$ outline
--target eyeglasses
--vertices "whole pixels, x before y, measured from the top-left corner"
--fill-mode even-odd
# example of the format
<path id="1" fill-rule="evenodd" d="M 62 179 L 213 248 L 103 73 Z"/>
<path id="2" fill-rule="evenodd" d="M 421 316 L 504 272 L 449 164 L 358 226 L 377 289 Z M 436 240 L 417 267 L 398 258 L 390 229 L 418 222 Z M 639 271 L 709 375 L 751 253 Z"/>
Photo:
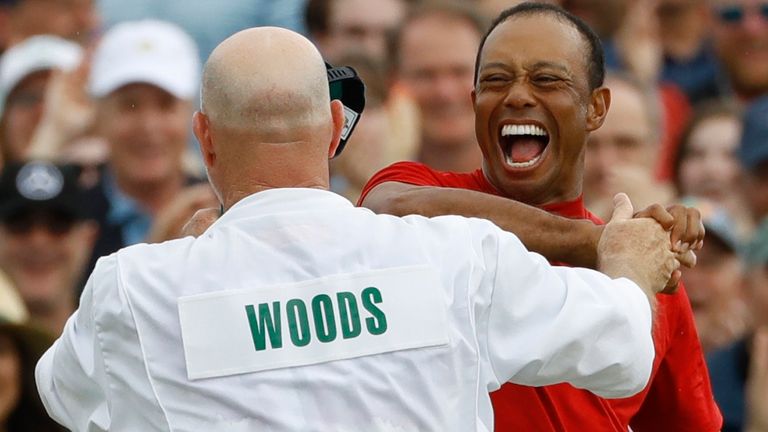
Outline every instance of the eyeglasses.
<path id="1" fill-rule="evenodd" d="M 720 21 L 726 24 L 734 25 L 738 25 L 742 23 L 750 9 L 743 5 L 728 5 L 716 8 L 716 13 Z M 768 3 L 762 3 L 756 6 L 756 12 L 761 16 L 763 20 L 768 21 Z"/>
<path id="2" fill-rule="evenodd" d="M 56 210 L 50 211 L 33 210 L 31 211 L 23 211 L 12 214 L 5 218 L 2 223 L 7 231 L 14 235 L 26 235 L 32 232 L 35 227 L 41 227 L 47 230 L 51 234 L 59 236 L 66 234 L 71 230 L 75 223 L 75 217 L 68 213 Z"/>

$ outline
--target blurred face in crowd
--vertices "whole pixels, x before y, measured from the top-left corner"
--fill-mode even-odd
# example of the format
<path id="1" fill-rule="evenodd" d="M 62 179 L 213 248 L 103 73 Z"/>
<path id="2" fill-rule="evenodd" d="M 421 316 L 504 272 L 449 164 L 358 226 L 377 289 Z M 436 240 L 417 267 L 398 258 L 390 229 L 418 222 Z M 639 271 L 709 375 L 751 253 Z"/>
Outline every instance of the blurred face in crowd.
<path id="1" fill-rule="evenodd" d="M 741 133 L 741 125 L 739 119 L 734 116 L 713 116 L 702 121 L 691 133 L 688 142 L 682 144 L 685 148 L 685 154 L 680 162 L 679 173 L 679 181 L 682 195 L 689 195 L 705 197 L 717 202 L 724 202 L 739 186 L 741 169 L 736 154 L 739 144 L 739 137 Z"/>
<path id="2" fill-rule="evenodd" d="M 715 314 L 728 303 L 741 295 L 742 273 L 742 266 L 738 255 L 721 240 L 713 236 L 708 236 L 702 249 L 697 252 L 697 265 L 693 268 L 681 268 L 687 291 L 697 323 L 708 319 L 708 315 Z M 698 328 L 702 329 L 707 327 L 699 323 Z"/>
<path id="3" fill-rule="evenodd" d="M 764 326 L 768 325 L 768 264 L 763 264 L 752 268 L 747 271 L 747 293 L 750 307 L 755 326 Z"/>
<path id="4" fill-rule="evenodd" d="M 628 8 L 627 0 L 562 0 L 562 6 L 568 11 L 584 20 L 602 38 L 611 38 L 623 21 Z"/>
<path id="5" fill-rule="evenodd" d="M 646 100 L 637 88 L 619 79 L 608 79 L 605 84 L 611 91 L 611 106 L 602 126 L 591 134 L 588 140 L 585 162 L 584 187 L 584 196 L 613 196 L 617 191 L 613 190 L 611 178 L 616 171 L 630 167 L 652 172 L 658 149 Z"/>
<path id="6" fill-rule="evenodd" d="M 16 407 L 19 401 L 21 394 L 21 364 L 18 352 L 14 340 L 8 335 L 4 334 L 0 334 L 0 428 L 3 428 L 11 413 Z"/>
<path id="7" fill-rule="evenodd" d="M 715 22 L 713 33 L 716 51 L 728 74 L 735 91 L 743 97 L 753 97 L 768 91 L 768 5 L 762 0 L 710 0 L 714 12 Z"/>
<path id="8" fill-rule="evenodd" d="M 328 28 L 328 34 L 318 37 L 318 43 L 325 57 L 332 60 L 351 52 L 363 52 L 378 60 L 382 60 L 386 57 L 387 45 L 387 33 L 395 28 L 406 12 L 406 6 L 403 0 L 332 0 L 330 6 Z"/>
<path id="9" fill-rule="evenodd" d="M 43 113 L 45 89 L 50 76 L 50 71 L 34 72 L 22 80 L 8 95 L 4 109 L 1 130 L 3 134 L 2 140 L 3 152 L 8 160 L 19 160 L 23 158 L 30 143 L 36 128 L 39 123 Z"/>
<path id="10" fill-rule="evenodd" d="M 422 140 L 442 146 L 461 146 L 475 143 L 473 124 L 474 120 L 471 97 L 474 62 L 474 58 L 481 36 L 474 26 L 460 18 L 441 15 L 427 15 L 410 22 L 403 30 L 400 40 L 400 53 L 398 77 L 414 98 L 419 108 L 421 115 Z"/>
<path id="11" fill-rule="evenodd" d="M 549 14 L 536 14 L 511 18 L 494 29 L 489 36 L 480 56 L 478 78 L 473 95 L 476 114 L 476 134 L 484 156 L 483 171 L 491 183 L 506 196 L 537 205 L 574 199 L 581 193 L 585 143 L 589 132 L 599 127 L 604 117 L 609 97 L 605 88 L 590 90 L 587 67 L 588 51 L 587 43 L 577 29 Z"/>
<path id="12" fill-rule="evenodd" d="M 17 6 L 11 10 L 9 20 L 9 41 L 12 45 L 32 35 L 51 34 L 83 43 L 90 41 L 100 26 L 100 21 L 95 6 L 94 0 L 20 0 Z"/>
<path id="13" fill-rule="evenodd" d="M 182 159 L 188 138 L 192 108 L 191 102 L 179 99 L 158 87 L 147 84 L 136 83 L 121 87 L 98 101 L 97 126 L 98 132 L 110 143 L 110 165 L 118 184 L 131 185 L 151 185 L 177 179 L 182 171 Z"/>
<path id="14" fill-rule="evenodd" d="M 745 179 L 744 196 L 747 203 L 750 208 L 753 218 L 757 223 L 768 215 L 768 160 L 761 163 L 753 169 L 745 174 Z"/>
<path id="15" fill-rule="evenodd" d="M 56 210 L 31 210 L 27 209 L 12 214 L 0 223 L 0 267 L 9 277 L 31 311 L 44 310 L 71 298 L 75 285 L 79 280 L 89 257 L 95 240 L 96 228 L 92 223 L 77 221 L 70 215 Z"/>
<path id="16" fill-rule="evenodd" d="M 515 6 L 527 0 L 476 0 L 475 2 L 479 7 L 480 11 L 488 18 L 492 20 L 498 16 L 502 12 L 507 9 Z M 562 0 L 540 0 L 539 3 L 547 3 L 555 5 L 562 5 Z"/>
<path id="17" fill-rule="evenodd" d="M 661 0 L 658 5 L 657 14 L 659 21 L 659 34 L 664 51 L 673 55 L 684 55 L 691 47 L 698 49 L 708 33 L 708 13 L 706 0 Z"/>

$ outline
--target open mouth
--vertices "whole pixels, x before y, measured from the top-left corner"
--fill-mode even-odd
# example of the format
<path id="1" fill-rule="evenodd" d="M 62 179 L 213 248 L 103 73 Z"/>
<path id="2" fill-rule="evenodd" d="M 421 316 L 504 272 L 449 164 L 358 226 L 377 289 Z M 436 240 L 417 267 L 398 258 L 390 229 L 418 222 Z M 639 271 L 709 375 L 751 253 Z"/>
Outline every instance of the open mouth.
<path id="1" fill-rule="evenodd" d="M 548 132 L 543 127 L 533 124 L 507 124 L 502 127 L 499 141 L 507 163 L 511 168 L 527 168 L 536 165 L 541 159 L 550 140 Z"/>

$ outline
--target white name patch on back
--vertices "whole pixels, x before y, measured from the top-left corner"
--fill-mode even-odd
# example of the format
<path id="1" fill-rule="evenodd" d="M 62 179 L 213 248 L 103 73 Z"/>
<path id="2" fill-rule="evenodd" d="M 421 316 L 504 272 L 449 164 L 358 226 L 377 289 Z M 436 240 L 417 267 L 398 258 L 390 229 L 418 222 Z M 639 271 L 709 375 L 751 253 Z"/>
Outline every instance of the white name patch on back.
<path id="1" fill-rule="evenodd" d="M 298 283 L 245 290 L 234 290 L 184 297 L 177 301 L 188 376 L 192 380 L 314 364 L 402 350 L 443 345 L 448 344 L 447 308 L 438 276 L 433 268 L 421 266 L 387 269 L 355 274 L 337 275 Z"/>

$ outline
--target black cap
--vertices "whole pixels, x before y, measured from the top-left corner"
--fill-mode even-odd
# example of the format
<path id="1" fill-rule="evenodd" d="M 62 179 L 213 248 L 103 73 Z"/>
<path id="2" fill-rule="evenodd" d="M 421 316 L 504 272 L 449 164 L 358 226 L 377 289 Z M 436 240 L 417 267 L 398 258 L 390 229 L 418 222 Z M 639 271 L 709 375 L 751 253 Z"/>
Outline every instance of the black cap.
<path id="1" fill-rule="evenodd" d="M 31 161 L 23 164 L 10 164 L 3 168 L 0 178 L 0 219 L 4 219 L 20 211 L 38 209 L 60 211 L 67 213 L 77 219 L 85 219 L 87 215 L 84 204 L 83 191 L 78 182 L 79 169 L 72 165 L 56 165 L 52 163 L 43 161 Z"/>

